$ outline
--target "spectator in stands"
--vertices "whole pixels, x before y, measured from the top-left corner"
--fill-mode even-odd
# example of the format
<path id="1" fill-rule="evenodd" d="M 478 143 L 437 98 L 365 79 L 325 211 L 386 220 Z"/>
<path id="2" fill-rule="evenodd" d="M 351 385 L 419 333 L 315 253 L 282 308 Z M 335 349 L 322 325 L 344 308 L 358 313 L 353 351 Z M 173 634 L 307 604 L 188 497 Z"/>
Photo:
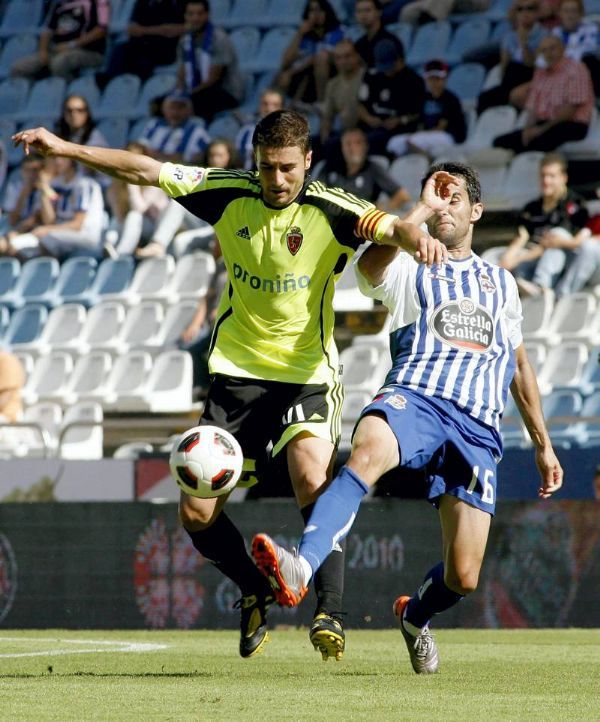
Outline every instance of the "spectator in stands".
<path id="1" fill-rule="evenodd" d="M 105 252 L 111 257 L 129 255 L 135 252 L 141 241 L 146 241 L 150 239 L 160 218 L 168 206 L 169 200 L 165 193 L 160 189 L 153 186 L 141 186 L 130 184 L 118 179 L 113 179 L 106 191 L 106 198 L 111 214 L 111 220 L 108 229 L 105 234 L 104 247 Z M 131 142 L 125 147 L 128 151 L 145 154 L 145 146 L 135 142 Z"/>
<path id="2" fill-rule="evenodd" d="M 281 92 L 272 88 L 267 88 L 261 93 L 258 108 L 256 113 L 251 120 L 243 125 L 238 132 L 235 143 L 238 154 L 242 161 L 243 168 L 250 170 L 255 167 L 254 156 L 254 150 L 252 144 L 252 136 L 257 122 L 270 113 L 277 110 L 281 110 L 284 106 L 284 99 Z"/>
<path id="3" fill-rule="evenodd" d="M 338 140 L 341 133 L 345 130 L 355 127 L 358 119 L 358 92 L 364 76 L 364 67 L 361 62 L 361 58 L 350 39 L 342 39 L 333 50 L 333 58 L 337 73 L 326 85 L 323 105 L 321 110 L 320 139 L 322 145 L 333 142 Z"/>
<path id="4" fill-rule="evenodd" d="M 414 0 L 403 7 L 400 13 L 400 21 L 414 24 L 424 24 L 430 22 L 445 20 L 452 12 L 461 13 L 480 12 L 488 9 L 491 0 Z"/>
<path id="5" fill-rule="evenodd" d="M 404 57 L 404 48 L 400 39 L 382 26 L 382 5 L 380 0 L 357 0 L 355 11 L 356 22 L 363 28 L 365 32 L 355 43 L 355 48 L 362 59 L 367 69 L 374 68 L 374 50 L 381 40 L 388 40 L 398 46 L 398 52 Z"/>
<path id="6" fill-rule="evenodd" d="M 24 369 L 19 359 L 10 351 L 0 350 L 0 423 L 14 423 L 21 420 L 23 411 L 22 395 L 22 390 L 26 381 Z"/>
<path id="7" fill-rule="evenodd" d="M 425 99 L 425 87 L 423 79 L 413 70 L 406 65 L 398 45 L 385 38 L 375 48 L 375 67 L 367 72 L 359 90 L 359 102 L 358 111 L 359 125 L 367 134 L 370 153 L 375 154 L 385 153 L 386 146 L 393 135 L 416 132 Z"/>
<path id="8" fill-rule="evenodd" d="M 221 253 L 220 245 L 217 240 L 212 248 L 216 263 L 216 268 L 210 280 L 206 296 L 200 298 L 192 320 L 182 333 L 178 343 L 178 347 L 187 351 L 191 354 L 193 362 L 193 394 L 196 399 L 204 399 L 207 393 L 209 382 L 208 355 L 220 297 L 227 283 L 227 271 Z"/>
<path id="9" fill-rule="evenodd" d="M 540 176 L 541 196 L 525 206 L 521 212 L 517 232 L 498 264 L 517 275 L 520 290 L 527 295 L 534 295 L 542 289 L 554 287 L 565 267 L 572 258 L 573 253 L 590 234 L 586 226 L 588 215 L 584 200 L 568 187 L 567 163 L 564 157 L 557 153 L 549 153 L 542 160 L 540 166 Z"/>
<path id="10" fill-rule="evenodd" d="M 78 172 L 77 162 L 67 158 L 54 158 L 53 163 L 55 173 L 52 186 L 55 195 L 52 200 L 54 219 L 48 222 L 42 218 L 42 224 L 35 227 L 28 233 L 18 235 L 11 239 L 11 244 L 16 253 L 23 258 L 44 254 L 56 257 L 61 260 L 72 255 L 85 255 L 100 256 L 102 252 L 102 233 L 104 222 L 104 204 L 101 187 L 96 181 Z"/>
<path id="11" fill-rule="evenodd" d="M 527 96 L 526 107 L 527 115 L 524 127 L 494 139 L 493 146 L 510 149 L 518 153 L 526 151 L 552 151 L 564 143 L 583 139 L 588 131 L 595 102 L 592 84 L 589 71 L 585 64 L 564 56 L 564 44 L 558 36 L 547 36 L 540 42 L 540 50 L 545 66 L 537 68 Z"/>
<path id="12" fill-rule="evenodd" d="M 238 106 L 243 99 L 244 85 L 239 69 L 236 51 L 228 35 L 223 29 L 215 27 L 210 20 L 209 4 L 207 0 L 193 0 L 187 2 L 185 8 L 185 23 L 186 31 L 179 41 L 177 49 L 177 61 L 178 87 L 190 94 L 195 114 L 209 122 L 220 112 Z"/>
<path id="13" fill-rule="evenodd" d="M 93 118 L 88 102 L 83 96 L 76 94 L 71 94 L 64 99 L 60 118 L 57 124 L 56 134 L 67 140 L 85 145 L 107 147 L 107 142 L 103 134 L 99 131 Z"/>
<path id="14" fill-rule="evenodd" d="M 400 156 L 411 152 L 424 154 L 431 158 L 443 151 L 444 147 L 464 142 L 466 135 L 466 122 L 461 103 L 455 94 L 447 89 L 448 64 L 440 60 L 431 60 L 425 66 L 424 76 L 427 90 L 417 132 L 393 136 L 388 143 L 387 150 L 390 154 Z"/>
<path id="15" fill-rule="evenodd" d="M 178 39 L 185 33 L 184 14 L 185 0 L 136 0 L 127 29 L 128 40 L 115 45 L 110 57 L 105 80 L 126 73 L 132 73 L 145 80 L 151 76 L 157 66 L 174 64 Z"/>
<path id="16" fill-rule="evenodd" d="M 6 149 L 4 142 L 0 139 L 0 189 L 4 188 L 4 184 L 6 179 L 8 167 L 8 161 Z M 2 221 L 0 216 L 0 225 Z"/>
<path id="17" fill-rule="evenodd" d="M 584 20 L 585 10 L 583 0 L 561 0 L 558 9 L 560 24 L 552 30 L 553 34 L 561 37 L 565 45 L 565 56 L 581 61 L 588 67 L 594 86 L 595 96 L 600 97 L 600 32 L 597 23 Z"/>
<path id="18" fill-rule="evenodd" d="M 153 118 L 149 120 L 142 130 L 141 134 L 137 141 L 145 147 L 147 155 L 163 161 L 192 163 L 199 162 L 203 156 L 210 139 L 204 127 L 193 118 L 193 108 L 190 96 L 185 91 L 173 90 L 162 102 L 162 118 Z"/>
<path id="19" fill-rule="evenodd" d="M 107 29 L 110 16 L 110 0 L 56 0 L 50 9 L 45 26 L 40 35 L 38 49 L 36 53 L 17 60 L 11 68 L 11 74 L 16 76 L 35 77 L 50 74 L 67 78 L 74 76 L 83 68 L 97 68 L 103 63 L 106 46 Z"/>
<path id="20" fill-rule="evenodd" d="M 381 165 L 368 157 L 368 145 L 365 133 L 359 128 L 345 130 L 341 138 L 342 162 L 330 161 L 326 162 L 321 172 L 317 174 L 316 179 L 321 180 L 330 186 L 339 187 L 374 203 L 383 211 L 397 209 L 410 201 L 410 194 L 397 183 Z M 386 202 L 377 202 L 381 193 L 385 193 L 390 199 Z"/>
<path id="21" fill-rule="evenodd" d="M 482 92 L 478 98 L 477 110 L 479 114 L 490 107 L 507 104 L 514 101 L 520 109 L 524 105 L 526 94 L 526 85 L 533 76 L 537 50 L 542 39 L 548 33 L 539 22 L 539 0 L 516 0 L 508 13 L 513 26 L 511 30 L 505 34 L 501 41 L 500 57 L 501 79 L 500 84 Z M 521 88 L 517 93 L 510 94 L 516 88 Z"/>
<path id="22" fill-rule="evenodd" d="M 593 483 L 593 495 L 595 500 L 600 500 L 600 465 L 598 465 L 595 470 L 592 485 Z"/>
<path id="23" fill-rule="evenodd" d="M 380 0 L 381 7 L 382 11 L 381 16 L 381 20 L 384 25 L 398 22 L 400 11 L 406 5 L 413 0 Z"/>
<path id="24" fill-rule="evenodd" d="M 303 21 L 283 55 L 280 71 L 275 82 L 277 87 L 294 101 L 308 104 L 322 101 L 332 68 L 332 53 L 335 47 L 343 39 L 343 32 L 336 14 L 328 0 L 308 0 L 302 16 Z"/>
<path id="25" fill-rule="evenodd" d="M 3 208 L 5 215 L 2 220 L 2 236 L 0 236 L 0 255 L 15 255 L 16 252 L 11 243 L 12 239 L 24 233 L 28 233 L 41 224 L 53 222 L 55 217 L 54 204 L 58 196 L 51 186 L 52 176 L 51 165 L 46 159 L 34 154 L 25 157 L 21 163 L 19 176 L 8 183 L 4 193 Z"/>
<path id="26" fill-rule="evenodd" d="M 215 138 L 208 145 L 206 151 L 206 160 L 204 164 L 207 167 L 214 167 L 226 169 L 239 169 L 241 164 L 237 150 L 233 142 L 225 138 Z"/>

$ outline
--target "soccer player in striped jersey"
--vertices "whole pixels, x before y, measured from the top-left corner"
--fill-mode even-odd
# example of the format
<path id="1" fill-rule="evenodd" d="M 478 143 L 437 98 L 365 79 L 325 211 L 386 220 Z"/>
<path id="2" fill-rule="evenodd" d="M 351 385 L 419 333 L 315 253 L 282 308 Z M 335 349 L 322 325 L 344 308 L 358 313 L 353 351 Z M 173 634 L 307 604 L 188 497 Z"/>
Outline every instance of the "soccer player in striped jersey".
<path id="1" fill-rule="evenodd" d="M 258 172 L 192 167 L 164 162 L 119 150 L 92 148 L 62 141 L 42 128 L 20 131 L 12 140 L 48 155 L 64 155 L 131 183 L 159 186 L 189 210 L 215 227 L 230 281 L 221 298 L 211 344 L 209 367 L 213 377 L 200 423 L 216 424 L 235 434 L 245 454 L 242 484 L 256 483 L 271 457 L 284 452 L 298 505 L 305 520 L 329 479 L 340 430 L 342 396 L 338 358 L 333 336 L 334 318 L 332 303 L 335 282 L 363 239 L 401 247 L 426 264 L 443 260 L 446 249 L 416 225 L 375 209 L 373 205 L 341 190 L 328 188 L 306 176 L 311 160 L 309 127 L 304 117 L 293 111 L 279 110 L 260 120 L 253 135 Z M 267 639 L 266 611 L 273 598 L 271 589 L 247 553 L 242 535 L 223 511 L 226 498 L 202 499 L 182 494 L 179 515 L 196 549 L 242 589 L 240 654 L 246 658 L 260 651 Z M 343 552 L 336 546 L 314 579 L 318 602 L 309 638 L 325 659 L 343 655 L 345 640 L 342 622 Z M 452 177 L 442 172 L 436 176 L 436 194 L 447 196 Z"/>
<path id="2" fill-rule="evenodd" d="M 428 267 L 417 263 L 407 254 L 385 246 L 370 246 L 355 264 L 362 292 L 385 303 L 391 314 L 390 340 L 393 364 L 384 385 L 363 412 L 354 433 L 350 459 L 316 503 L 295 556 L 261 533 L 254 538 L 252 551 L 258 566 L 269 579 L 279 602 L 293 607 L 302 600 L 308 583 L 330 550 L 348 534 L 363 496 L 384 473 L 400 465 L 410 469 L 425 468 L 429 484 L 428 499 L 438 507 L 443 539 L 443 559 L 425 575 L 422 585 L 412 597 L 400 596 L 393 606 L 416 673 L 432 673 L 438 670 L 438 651 L 428 626 L 432 616 L 453 606 L 476 588 L 496 499 L 496 468 L 502 454 L 500 421 L 510 387 L 534 445 L 541 482 L 538 495 L 545 499 L 561 487 L 563 472 L 552 447 L 543 416 L 536 379 L 524 349 L 521 332 L 521 307 L 514 278 L 507 271 L 482 260 L 471 251 L 473 230 L 483 211 L 478 177 L 470 167 L 453 162 L 432 166 L 424 182 L 421 200 L 406 218 L 415 223 L 426 222 L 430 233 L 444 243 L 448 251 L 448 261 Z M 432 193 L 432 183 L 440 171 L 458 179 L 448 202 Z"/>

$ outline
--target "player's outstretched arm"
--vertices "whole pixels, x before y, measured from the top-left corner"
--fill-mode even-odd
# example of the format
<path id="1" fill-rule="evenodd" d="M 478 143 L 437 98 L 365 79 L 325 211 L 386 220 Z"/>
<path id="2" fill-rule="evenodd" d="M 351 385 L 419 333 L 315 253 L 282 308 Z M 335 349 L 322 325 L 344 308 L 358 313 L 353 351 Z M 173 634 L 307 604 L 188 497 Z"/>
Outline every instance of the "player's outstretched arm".
<path id="1" fill-rule="evenodd" d="M 511 391 L 529 434 L 535 447 L 536 463 L 541 479 L 541 486 L 538 491 L 538 495 L 542 498 L 548 498 L 561 488 L 563 480 L 563 470 L 552 446 L 543 415 L 539 391 L 535 375 L 526 353 L 524 346 L 520 345 L 516 352 L 516 370 L 511 387 Z"/>
<path id="2" fill-rule="evenodd" d="M 61 156 L 70 158 L 93 169 L 133 184 L 142 185 L 159 185 L 159 175 L 161 163 L 147 156 L 123 150 L 112 149 L 81 145 L 64 140 L 42 127 L 23 130 L 11 136 L 15 146 L 22 145 L 26 155 L 32 150 L 46 156 Z"/>

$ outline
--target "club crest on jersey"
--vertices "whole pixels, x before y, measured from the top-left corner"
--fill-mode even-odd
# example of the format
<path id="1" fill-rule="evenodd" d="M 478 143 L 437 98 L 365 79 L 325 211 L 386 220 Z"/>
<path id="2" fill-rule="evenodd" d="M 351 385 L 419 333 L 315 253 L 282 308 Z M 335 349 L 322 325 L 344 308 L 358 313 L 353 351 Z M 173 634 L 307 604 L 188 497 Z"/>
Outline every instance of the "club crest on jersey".
<path id="1" fill-rule="evenodd" d="M 497 290 L 495 285 L 492 280 L 488 274 L 482 271 L 478 275 L 478 280 L 480 287 L 484 292 L 489 293 L 493 293 Z"/>
<path id="2" fill-rule="evenodd" d="M 471 299 L 465 298 L 446 302 L 435 309 L 429 321 L 429 327 L 433 334 L 440 340 L 459 350 L 469 350 L 477 352 L 484 352 L 489 349 L 493 341 L 494 331 L 494 323 L 490 312 L 484 307 L 474 303 Z"/>
<path id="3" fill-rule="evenodd" d="M 385 399 L 384 403 L 388 404 L 393 408 L 397 410 L 404 410 L 407 405 L 407 399 L 401 394 L 394 394 Z"/>
<path id="4" fill-rule="evenodd" d="M 286 235 L 286 240 L 288 249 L 293 256 L 295 256 L 300 248 L 302 244 L 303 240 L 303 234 L 300 228 L 296 226 L 292 226 Z"/>

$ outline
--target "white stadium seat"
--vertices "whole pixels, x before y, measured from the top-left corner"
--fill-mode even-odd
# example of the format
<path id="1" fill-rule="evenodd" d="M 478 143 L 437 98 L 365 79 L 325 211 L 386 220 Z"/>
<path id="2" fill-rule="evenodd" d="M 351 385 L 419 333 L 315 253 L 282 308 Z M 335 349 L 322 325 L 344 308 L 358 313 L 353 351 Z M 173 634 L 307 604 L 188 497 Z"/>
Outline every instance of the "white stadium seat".
<path id="1" fill-rule="evenodd" d="M 63 396 L 65 404 L 70 405 L 82 401 L 93 401 L 102 402 L 106 387 L 106 383 L 112 364 L 112 356 L 107 351 L 94 351 L 78 359 L 76 363 Z"/>
<path id="2" fill-rule="evenodd" d="M 550 349 L 538 375 L 538 384 L 542 395 L 546 395 L 558 388 L 579 388 L 583 375 L 584 369 L 588 360 L 589 353 L 586 345 L 578 342 L 569 342 Z"/>
<path id="3" fill-rule="evenodd" d="M 64 414 L 59 437 L 58 456 L 65 459 L 101 459 L 103 455 L 103 413 L 101 405 L 96 402 L 81 402 L 69 407 Z"/>

